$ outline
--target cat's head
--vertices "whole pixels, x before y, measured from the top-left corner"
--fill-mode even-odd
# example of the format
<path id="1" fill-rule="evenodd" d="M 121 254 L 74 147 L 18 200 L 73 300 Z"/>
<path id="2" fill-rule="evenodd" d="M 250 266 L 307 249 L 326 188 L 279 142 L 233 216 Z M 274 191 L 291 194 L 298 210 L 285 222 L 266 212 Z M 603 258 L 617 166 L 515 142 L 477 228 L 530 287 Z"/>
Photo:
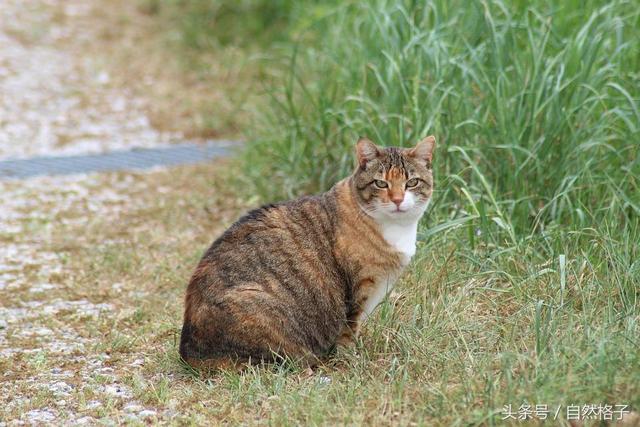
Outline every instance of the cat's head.
<path id="1" fill-rule="evenodd" d="M 393 221 L 414 220 L 420 217 L 426 209 L 431 198 L 433 186 L 432 167 L 433 152 L 435 145 L 435 140 L 434 136 L 428 136 L 419 142 L 415 147 L 406 149 L 395 147 L 379 147 L 366 138 L 360 138 L 356 146 L 356 153 L 358 161 L 358 166 L 353 176 L 354 191 L 359 204 L 365 212 L 376 219 L 384 221 Z"/>

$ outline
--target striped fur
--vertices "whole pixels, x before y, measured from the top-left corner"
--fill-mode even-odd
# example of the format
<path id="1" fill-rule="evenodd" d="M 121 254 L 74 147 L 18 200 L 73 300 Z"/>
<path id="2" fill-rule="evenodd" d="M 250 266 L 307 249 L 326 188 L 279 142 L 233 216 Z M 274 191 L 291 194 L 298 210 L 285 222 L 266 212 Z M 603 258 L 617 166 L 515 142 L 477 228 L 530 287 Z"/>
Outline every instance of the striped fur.
<path id="1" fill-rule="evenodd" d="M 339 182 L 326 193 L 262 207 L 246 214 L 218 238 L 206 252 L 192 276 L 186 292 L 184 321 L 179 353 L 185 361 L 195 367 L 230 367 L 265 361 L 276 361 L 285 356 L 313 365 L 332 351 L 336 345 L 348 345 L 357 336 L 360 324 L 391 287 L 415 250 L 415 230 L 431 196 L 432 186 L 431 160 L 435 139 L 427 137 L 411 150 L 396 148 L 380 148 L 364 138 L 357 143 L 358 167 L 351 176 Z M 407 189 L 407 183 L 416 185 Z"/>

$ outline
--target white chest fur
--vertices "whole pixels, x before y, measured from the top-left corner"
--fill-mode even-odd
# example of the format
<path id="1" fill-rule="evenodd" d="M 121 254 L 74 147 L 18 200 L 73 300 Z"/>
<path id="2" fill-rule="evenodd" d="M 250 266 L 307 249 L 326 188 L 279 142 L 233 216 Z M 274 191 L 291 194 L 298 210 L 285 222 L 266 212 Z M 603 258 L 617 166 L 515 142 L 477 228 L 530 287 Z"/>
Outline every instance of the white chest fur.
<path id="1" fill-rule="evenodd" d="M 398 251 L 401 255 L 401 259 L 403 266 L 406 266 L 414 255 L 416 250 L 416 241 L 418 221 L 417 218 L 415 221 L 380 224 L 383 236 L 387 243 Z"/>
<path id="2" fill-rule="evenodd" d="M 402 265 L 404 267 L 408 264 L 415 253 L 416 249 L 416 244 L 417 228 L 419 217 L 415 221 L 397 222 L 380 222 L 379 224 L 384 238 L 388 244 L 397 250 L 400 254 Z M 393 287 L 402 271 L 397 271 L 391 272 L 385 277 L 381 277 L 377 279 L 374 290 L 364 304 L 362 316 L 361 320 L 365 320 Z"/>

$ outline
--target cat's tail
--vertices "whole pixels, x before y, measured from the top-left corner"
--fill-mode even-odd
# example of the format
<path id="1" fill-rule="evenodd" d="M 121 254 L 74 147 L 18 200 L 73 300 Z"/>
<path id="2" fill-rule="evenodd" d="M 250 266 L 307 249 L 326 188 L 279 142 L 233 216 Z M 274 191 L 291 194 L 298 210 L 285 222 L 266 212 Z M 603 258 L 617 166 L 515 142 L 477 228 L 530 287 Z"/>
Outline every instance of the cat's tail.
<path id="1" fill-rule="evenodd" d="M 185 359 L 183 356 L 182 360 L 193 369 L 207 371 L 228 371 L 241 372 L 251 365 L 246 361 L 233 360 L 228 358 L 215 358 L 203 359 L 189 358 Z"/>
<path id="2" fill-rule="evenodd" d="M 234 360 L 227 356 L 221 356 L 217 357 L 212 355 L 207 355 L 199 346 L 194 336 L 195 332 L 195 328 L 190 323 L 185 322 L 182 329 L 179 352 L 182 360 L 191 367 L 197 369 L 220 370 L 240 370 L 243 364 L 241 360 Z"/>
<path id="3" fill-rule="evenodd" d="M 188 287 L 185 300 L 185 311 L 179 350 L 182 360 L 193 368 L 242 370 L 247 366 L 265 363 L 277 363 L 286 360 L 300 360 L 305 365 L 317 364 L 318 360 L 311 351 L 296 343 L 291 344 L 282 338 L 282 330 L 268 324 L 270 319 L 259 319 L 237 300 L 226 301 L 204 300 L 201 289 L 212 287 L 207 283 L 206 268 L 200 266 L 194 274 Z"/>
<path id="4" fill-rule="evenodd" d="M 205 349 L 198 346 L 198 342 L 194 337 L 195 330 L 188 322 L 183 325 L 179 352 L 182 360 L 192 368 L 199 370 L 217 371 L 221 370 L 228 371 L 241 372 L 252 366 L 264 364 L 274 364 L 291 363 L 290 366 L 305 367 L 313 368 L 321 364 L 321 360 L 309 351 L 294 353 L 288 356 L 283 355 L 270 351 L 255 350 L 253 353 L 246 353 L 242 356 L 237 352 L 218 354 L 210 348 Z"/>

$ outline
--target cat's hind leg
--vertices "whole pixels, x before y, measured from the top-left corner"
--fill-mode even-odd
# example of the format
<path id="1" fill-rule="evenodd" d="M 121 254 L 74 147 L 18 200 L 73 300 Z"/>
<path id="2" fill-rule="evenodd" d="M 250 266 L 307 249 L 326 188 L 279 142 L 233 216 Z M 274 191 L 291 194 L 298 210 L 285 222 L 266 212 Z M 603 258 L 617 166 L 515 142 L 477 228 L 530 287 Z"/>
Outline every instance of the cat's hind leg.
<path id="1" fill-rule="evenodd" d="M 316 367 L 320 362 L 317 356 L 294 338 L 294 333 L 286 327 L 286 323 L 276 316 L 257 313 L 246 306 L 210 305 L 205 309 L 191 312 L 185 319 L 181 334 L 180 351 L 181 358 L 189 365 L 195 368 L 240 370 L 247 366 L 265 363 L 273 363 L 292 362 L 293 366 Z"/>

